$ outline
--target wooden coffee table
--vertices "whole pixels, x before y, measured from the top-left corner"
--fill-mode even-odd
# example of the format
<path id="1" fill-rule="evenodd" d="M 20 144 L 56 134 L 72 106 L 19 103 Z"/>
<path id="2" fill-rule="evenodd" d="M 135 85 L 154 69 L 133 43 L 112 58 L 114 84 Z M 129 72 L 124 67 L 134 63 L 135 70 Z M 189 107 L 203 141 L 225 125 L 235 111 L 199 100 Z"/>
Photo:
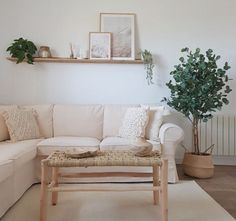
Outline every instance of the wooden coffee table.
<path id="1" fill-rule="evenodd" d="M 105 151 L 99 153 L 96 157 L 92 157 L 79 159 L 71 158 L 67 157 L 66 152 L 54 152 L 46 159 L 41 161 L 41 186 L 40 209 L 40 221 L 47 221 L 47 196 L 48 192 L 52 192 L 52 196 L 51 201 L 52 205 L 56 205 L 58 200 L 58 192 L 85 191 L 153 191 L 153 199 L 154 205 L 160 204 L 161 210 L 161 221 L 168 221 L 168 201 L 167 197 L 168 191 L 168 161 L 165 159 L 161 159 L 158 153 L 154 153 L 148 157 L 136 157 L 132 151 Z M 109 176 L 118 176 L 153 177 L 153 184 L 149 186 L 143 186 L 142 184 L 134 186 L 131 184 L 127 187 L 115 187 L 115 185 L 110 185 L 107 187 L 100 186 L 97 182 L 93 187 L 86 185 L 78 187 L 76 184 L 66 184 L 66 186 L 59 186 L 59 178 L 62 177 L 67 178 L 90 177 L 106 177 Z M 60 173 L 60 168 L 67 167 L 101 167 L 104 166 L 150 166 L 153 168 L 152 173 L 132 173 L 128 172 L 84 173 Z M 48 180 L 48 172 L 50 168 L 52 172 L 50 183 Z"/>

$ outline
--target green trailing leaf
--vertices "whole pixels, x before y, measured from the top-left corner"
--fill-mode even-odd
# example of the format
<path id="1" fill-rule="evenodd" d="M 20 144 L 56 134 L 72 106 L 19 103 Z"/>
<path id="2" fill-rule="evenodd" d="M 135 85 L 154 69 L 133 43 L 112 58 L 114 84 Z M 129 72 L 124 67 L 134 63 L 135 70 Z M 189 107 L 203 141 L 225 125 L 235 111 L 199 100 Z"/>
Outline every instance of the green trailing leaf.
<path id="1" fill-rule="evenodd" d="M 183 63 L 184 62 L 184 58 L 182 57 L 180 57 L 179 60 Z"/>
<path id="2" fill-rule="evenodd" d="M 200 52 L 200 48 L 197 48 L 195 52 L 195 54 L 199 54 Z"/>
<path id="3" fill-rule="evenodd" d="M 224 66 L 224 70 L 227 70 L 231 68 L 228 64 L 228 62 L 226 62 Z"/>
<path id="4" fill-rule="evenodd" d="M 223 103 L 225 104 L 229 104 L 229 102 L 227 98 L 222 98 Z"/>
<path id="5" fill-rule="evenodd" d="M 180 51 L 185 54 L 179 58 L 180 64 L 175 65 L 173 71 L 170 72 L 174 80 L 170 80 L 166 85 L 170 90 L 170 98 L 166 98 L 162 99 L 171 107 L 184 114 L 192 122 L 193 128 L 193 136 L 194 152 L 197 154 L 201 154 L 199 143 L 198 131 L 197 129 L 200 121 L 206 122 L 207 120 L 212 118 L 211 112 L 215 112 L 216 110 L 220 110 L 225 105 L 229 104 L 227 96 L 232 90 L 228 84 L 229 78 L 226 72 L 231 68 L 226 61 L 223 68 L 217 66 L 217 62 L 220 58 L 220 56 L 214 54 L 212 49 L 208 49 L 205 53 L 201 53 L 201 50 L 198 48 L 194 51 L 189 50 L 189 48 L 184 48 Z"/>
<path id="6" fill-rule="evenodd" d="M 232 90 L 227 84 L 225 91 L 225 93 L 230 93 Z"/>
<path id="7" fill-rule="evenodd" d="M 140 52 L 144 62 L 144 66 L 146 71 L 146 78 L 149 85 L 152 84 L 153 84 L 153 74 L 154 76 L 153 70 L 155 66 L 153 63 L 153 57 L 150 51 L 149 51 L 145 49 L 145 50 Z"/>
<path id="8" fill-rule="evenodd" d="M 10 51 L 9 52 L 11 56 L 12 57 L 17 58 L 16 64 L 23 62 L 25 60 L 27 63 L 32 64 L 33 64 L 33 55 L 36 53 L 37 49 L 37 48 L 32 41 L 29 41 L 25 39 L 21 38 L 18 39 L 15 39 L 13 43 L 8 47 L 6 51 Z"/>
<path id="9" fill-rule="evenodd" d="M 189 50 L 190 49 L 186 47 L 186 48 L 181 49 L 181 52 L 188 52 Z"/>

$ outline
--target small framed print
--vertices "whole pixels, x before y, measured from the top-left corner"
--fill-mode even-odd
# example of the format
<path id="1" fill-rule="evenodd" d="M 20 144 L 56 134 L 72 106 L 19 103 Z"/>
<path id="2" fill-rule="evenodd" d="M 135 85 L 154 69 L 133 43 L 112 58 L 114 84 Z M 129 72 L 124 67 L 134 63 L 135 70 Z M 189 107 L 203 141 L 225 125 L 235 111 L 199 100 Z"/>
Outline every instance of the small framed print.
<path id="1" fill-rule="evenodd" d="M 112 37 L 111 54 L 112 59 L 119 60 L 134 60 L 135 58 L 135 14 L 113 13 L 100 13 L 100 31 L 103 32 L 110 32 L 112 33 Z"/>
<path id="2" fill-rule="evenodd" d="M 110 60 L 111 58 L 111 33 L 107 32 L 90 32 L 89 35 L 89 49 L 90 59 L 103 60 Z"/>

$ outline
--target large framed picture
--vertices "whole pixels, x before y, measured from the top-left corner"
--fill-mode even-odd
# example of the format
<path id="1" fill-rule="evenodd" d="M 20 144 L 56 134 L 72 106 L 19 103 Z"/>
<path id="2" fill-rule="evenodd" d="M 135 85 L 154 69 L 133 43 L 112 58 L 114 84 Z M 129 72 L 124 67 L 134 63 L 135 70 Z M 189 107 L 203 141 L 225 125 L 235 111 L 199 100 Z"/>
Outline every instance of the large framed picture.
<path id="1" fill-rule="evenodd" d="M 89 49 L 90 59 L 104 60 L 108 60 L 111 59 L 111 33 L 105 32 L 90 32 L 89 35 Z"/>
<path id="2" fill-rule="evenodd" d="M 110 13 L 100 13 L 100 31 L 103 32 L 108 32 L 112 33 L 111 55 L 112 59 L 121 60 L 134 60 L 135 58 L 135 14 Z"/>

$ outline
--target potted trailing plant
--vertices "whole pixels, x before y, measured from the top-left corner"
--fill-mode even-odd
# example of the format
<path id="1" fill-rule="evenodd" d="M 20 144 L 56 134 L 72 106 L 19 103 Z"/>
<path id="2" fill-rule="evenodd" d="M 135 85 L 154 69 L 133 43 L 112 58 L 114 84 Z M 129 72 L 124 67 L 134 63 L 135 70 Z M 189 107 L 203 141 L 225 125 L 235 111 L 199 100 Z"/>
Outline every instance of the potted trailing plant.
<path id="1" fill-rule="evenodd" d="M 144 63 L 144 67 L 146 71 L 146 77 L 148 84 L 148 85 L 153 84 L 153 73 L 154 75 L 153 70 L 154 66 L 153 61 L 153 57 L 150 51 L 149 51 L 145 49 L 145 50 L 140 52 Z"/>
<path id="2" fill-rule="evenodd" d="M 185 115 L 188 118 L 192 125 L 193 143 L 193 152 L 187 153 L 186 151 L 183 162 L 184 172 L 188 175 L 200 178 L 207 178 L 213 176 L 214 170 L 211 153 L 214 145 L 211 145 L 206 151 L 202 151 L 199 142 L 198 126 L 200 121 L 206 122 L 208 119 L 212 118 L 212 112 L 214 112 L 221 109 L 223 105 L 227 105 L 229 102 L 226 96 L 232 91 L 228 84 L 229 77 L 226 73 L 230 67 L 226 61 L 222 68 L 218 67 L 217 62 L 220 58 L 220 56 L 215 55 L 211 49 L 207 50 L 205 54 L 201 53 L 200 49 L 198 48 L 194 51 L 189 50 L 189 48 L 185 48 L 180 50 L 187 55 L 184 57 L 180 57 L 180 64 L 174 66 L 174 70 L 170 73 L 173 77 L 175 82 L 171 80 L 166 84 L 170 91 L 170 98 L 164 98 L 168 105 Z"/>
<path id="3" fill-rule="evenodd" d="M 33 55 L 36 53 L 37 49 L 35 45 L 32 41 L 29 41 L 25 39 L 21 38 L 17 39 L 15 39 L 13 43 L 7 48 L 7 51 L 9 51 L 12 58 L 13 57 L 17 59 L 16 64 L 23 62 L 24 60 L 29 64 L 33 64 Z"/>

